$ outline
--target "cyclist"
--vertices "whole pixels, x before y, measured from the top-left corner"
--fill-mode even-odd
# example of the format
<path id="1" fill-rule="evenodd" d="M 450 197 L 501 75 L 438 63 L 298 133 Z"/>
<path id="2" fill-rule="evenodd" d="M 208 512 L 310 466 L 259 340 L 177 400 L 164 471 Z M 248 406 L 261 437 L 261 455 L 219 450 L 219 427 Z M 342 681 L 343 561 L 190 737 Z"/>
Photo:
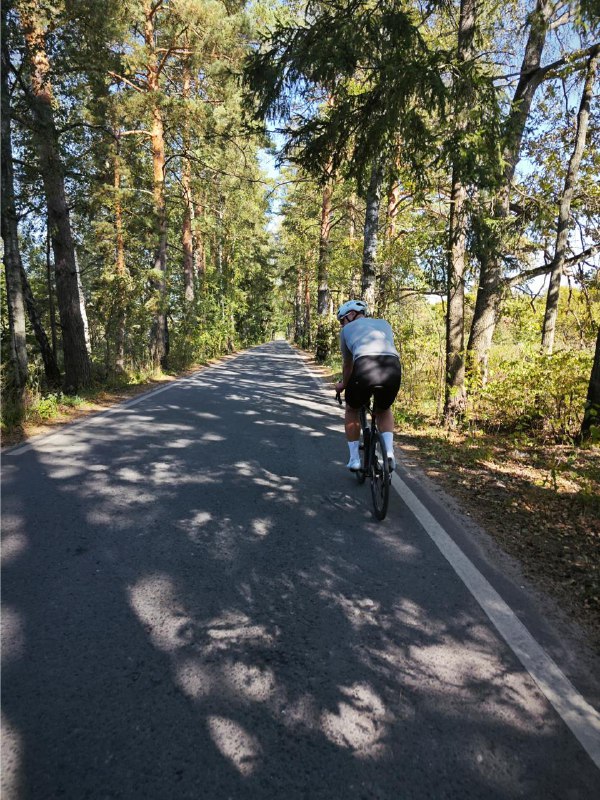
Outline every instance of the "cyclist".
<path id="1" fill-rule="evenodd" d="M 399 354 L 395 346 L 392 328 L 386 320 L 367 317 L 368 304 L 361 300 L 350 300 L 340 306 L 336 316 L 340 324 L 340 345 L 343 361 L 342 380 L 336 384 L 336 391 L 340 393 L 345 389 L 345 429 L 350 456 L 347 468 L 353 471 L 360 469 L 359 443 L 360 431 L 360 408 L 374 396 L 377 425 L 383 437 L 391 468 L 396 468 L 393 450 L 393 435 L 394 423 L 391 406 L 399 391 L 401 380 L 401 367 Z"/>

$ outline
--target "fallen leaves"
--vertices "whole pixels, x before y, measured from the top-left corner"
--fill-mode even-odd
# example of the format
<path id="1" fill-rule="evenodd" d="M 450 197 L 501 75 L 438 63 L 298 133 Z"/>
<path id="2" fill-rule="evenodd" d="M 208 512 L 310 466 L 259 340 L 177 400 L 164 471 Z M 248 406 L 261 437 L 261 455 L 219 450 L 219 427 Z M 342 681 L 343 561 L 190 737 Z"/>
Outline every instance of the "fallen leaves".
<path id="1" fill-rule="evenodd" d="M 500 436 L 483 435 L 471 436 L 430 427 L 403 431 L 397 434 L 397 440 L 403 449 L 413 457 L 425 472 L 456 498 L 462 508 L 499 542 L 506 551 L 520 560 L 526 573 L 550 594 L 600 641 L 600 448 L 578 449 L 566 446 L 530 442 L 524 443 Z"/>

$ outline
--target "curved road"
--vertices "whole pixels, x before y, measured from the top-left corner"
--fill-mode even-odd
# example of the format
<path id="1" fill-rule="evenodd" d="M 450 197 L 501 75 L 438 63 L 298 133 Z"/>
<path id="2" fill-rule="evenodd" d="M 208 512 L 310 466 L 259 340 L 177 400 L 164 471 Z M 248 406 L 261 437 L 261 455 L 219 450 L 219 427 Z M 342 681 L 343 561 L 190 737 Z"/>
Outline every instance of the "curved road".
<path id="1" fill-rule="evenodd" d="M 597 686 L 572 653 L 562 653 L 540 620 L 539 636 L 524 593 L 488 561 L 463 528 L 405 469 L 396 477 L 387 520 L 378 524 L 371 517 L 368 486 L 359 487 L 346 471 L 341 412 L 288 343 L 274 342 L 245 352 L 177 382 L 3 454 L 2 800 L 239 798 L 281 800 L 526 798 L 584 800 L 600 796 L 600 735 Z"/>

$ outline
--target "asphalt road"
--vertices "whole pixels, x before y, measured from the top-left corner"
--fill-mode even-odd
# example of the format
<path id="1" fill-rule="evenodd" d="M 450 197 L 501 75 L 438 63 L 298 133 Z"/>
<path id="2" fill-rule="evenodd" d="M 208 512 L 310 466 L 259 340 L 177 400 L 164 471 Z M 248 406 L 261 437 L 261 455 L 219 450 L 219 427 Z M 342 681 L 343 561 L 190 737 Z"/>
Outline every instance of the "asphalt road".
<path id="1" fill-rule="evenodd" d="M 522 618 L 530 613 L 520 589 L 483 555 L 461 524 L 403 470 L 398 483 L 429 509 L 430 518 L 393 491 L 387 520 L 378 524 L 371 515 L 368 485 L 360 487 L 343 467 L 347 457 L 340 410 L 285 341 L 250 350 L 182 380 L 3 455 L 2 800 L 223 798 L 308 799 L 513 798 L 574 800 L 600 797 L 600 771 L 592 759 L 600 738 L 595 713 L 585 704 L 573 714 L 583 719 L 583 735 L 578 739 L 560 709 L 564 683 L 542 690 L 489 618 L 505 608 L 494 594 L 478 602 L 433 539 L 431 530 L 440 525 L 485 579 Z M 577 690 L 596 703 L 594 676 L 584 675 Z M 579 660 L 565 653 L 566 673 Z"/>

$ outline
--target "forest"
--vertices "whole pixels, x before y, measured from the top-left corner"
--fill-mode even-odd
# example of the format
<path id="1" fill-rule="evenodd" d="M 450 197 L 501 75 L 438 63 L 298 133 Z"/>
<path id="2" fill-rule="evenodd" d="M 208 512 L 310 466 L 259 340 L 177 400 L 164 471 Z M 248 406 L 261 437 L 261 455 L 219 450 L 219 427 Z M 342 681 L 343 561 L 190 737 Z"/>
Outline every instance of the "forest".
<path id="1" fill-rule="evenodd" d="M 374 314 L 390 319 L 401 345 L 404 376 L 397 419 L 497 432 L 521 430 L 550 443 L 593 444 L 600 438 L 600 136 L 597 80 L 600 16 L 596 0 L 443 0 L 336 0 L 332 2 L 204 0 L 7 0 L 2 5 L 2 425 L 4 431 L 107 387 L 139 383 L 161 373 L 176 374 L 221 355 L 283 335 L 335 371 L 338 361 L 336 305 L 353 296 L 367 299 Z"/>

